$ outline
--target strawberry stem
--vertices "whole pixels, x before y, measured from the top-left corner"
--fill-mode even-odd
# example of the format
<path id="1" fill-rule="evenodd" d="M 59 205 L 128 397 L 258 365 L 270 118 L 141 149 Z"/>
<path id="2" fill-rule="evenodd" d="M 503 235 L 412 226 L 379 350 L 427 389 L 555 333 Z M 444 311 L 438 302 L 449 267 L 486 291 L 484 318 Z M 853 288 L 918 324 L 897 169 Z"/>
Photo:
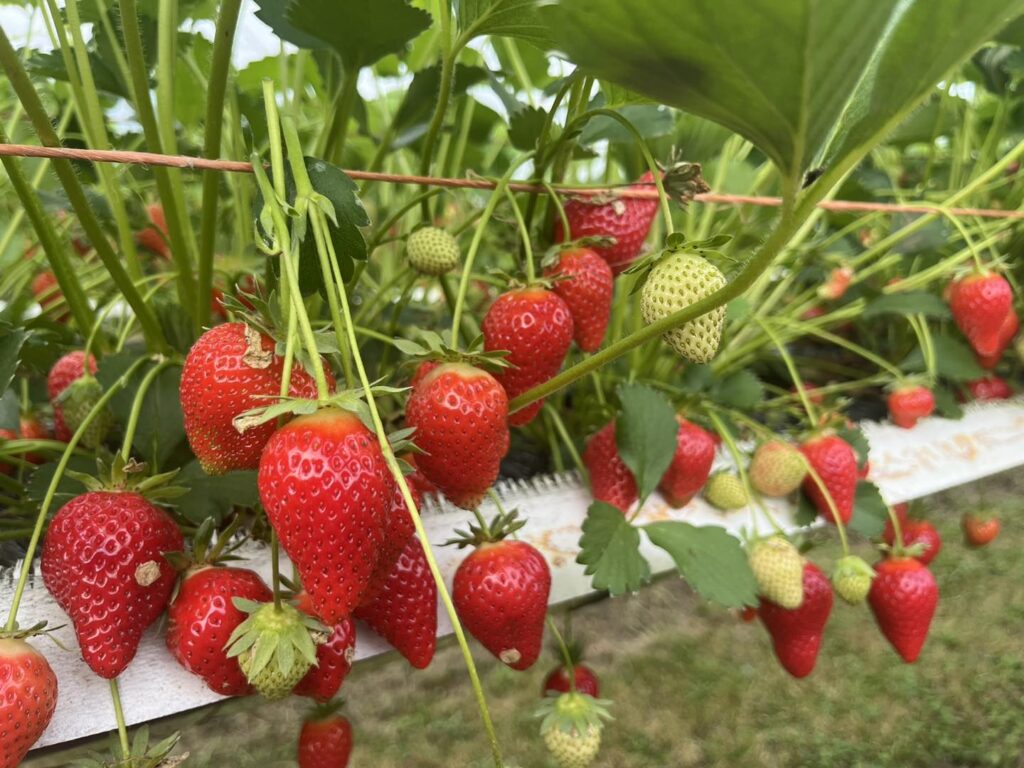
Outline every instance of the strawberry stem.
<path id="1" fill-rule="evenodd" d="M 119 740 L 123 758 L 126 764 L 131 764 L 131 749 L 128 738 L 127 729 L 120 698 L 118 682 L 117 678 L 114 678 L 109 681 L 110 691 L 116 721 Z"/>
<path id="2" fill-rule="evenodd" d="M 147 372 L 135 393 L 130 413 L 124 432 L 121 455 L 126 463 L 131 457 L 132 444 L 146 395 L 151 385 L 164 370 L 174 365 L 181 365 L 181 361 L 162 360 Z"/>
<path id="3" fill-rule="evenodd" d="M 795 386 L 802 405 L 812 428 L 819 423 L 818 416 L 807 394 L 804 384 L 794 363 L 785 346 L 765 321 L 757 317 L 756 321 L 778 350 Z"/>
<path id="4" fill-rule="evenodd" d="M 516 222 L 522 241 L 524 252 L 525 271 L 528 283 L 532 284 L 536 278 L 533 252 L 530 235 L 514 193 L 506 187 L 504 191 L 508 200 Z"/>

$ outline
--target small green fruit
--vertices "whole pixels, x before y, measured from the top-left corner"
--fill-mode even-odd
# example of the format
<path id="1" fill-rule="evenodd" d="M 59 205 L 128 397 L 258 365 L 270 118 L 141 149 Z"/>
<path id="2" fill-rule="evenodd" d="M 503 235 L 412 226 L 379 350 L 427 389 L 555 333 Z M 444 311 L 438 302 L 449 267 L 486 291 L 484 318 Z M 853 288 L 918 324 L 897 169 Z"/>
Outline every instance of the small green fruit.
<path id="1" fill-rule="evenodd" d="M 603 725 L 602 720 L 611 718 L 606 708 L 611 702 L 595 699 L 585 694 L 568 692 L 545 699 L 536 715 L 544 718 L 541 728 L 541 735 L 550 753 L 560 768 L 588 768 L 599 752 Z"/>
<path id="2" fill-rule="evenodd" d="M 645 322 L 650 325 L 716 292 L 726 285 L 725 277 L 718 268 L 698 255 L 683 252 L 669 255 L 652 267 L 642 288 L 640 308 Z M 721 306 L 666 333 L 663 337 L 677 353 L 690 361 L 701 364 L 710 362 L 716 355 L 720 342 L 727 308 Z"/>
<path id="3" fill-rule="evenodd" d="M 459 247 L 454 237 L 444 230 L 436 227 L 424 227 L 413 232 L 407 239 L 406 250 L 410 265 L 416 270 L 424 274 L 437 276 L 447 273 L 458 265 L 460 257 Z"/>
<path id="4" fill-rule="evenodd" d="M 749 502 L 749 496 L 742 482 L 738 476 L 729 472 L 720 472 L 711 476 L 705 486 L 703 493 L 705 500 L 713 506 L 724 511 L 731 511 L 741 509 L 747 506 Z"/>
<path id="5" fill-rule="evenodd" d="M 837 594 L 846 602 L 851 605 L 860 605 L 866 600 L 876 573 L 864 560 L 859 557 L 851 555 L 842 558 L 837 562 L 832 575 L 832 583 Z"/>
<path id="6" fill-rule="evenodd" d="M 804 560 L 795 546 L 788 540 L 780 536 L 773 536 L 753 543 L 748 555 L 749 563 L 763 597 L 786 609 L 796 609 L 803 603 L 803 580 Z"/>
<path id="7" fill-rule="evenodd" d="M 61 393 L 56 402 L 60 406 L 65 423 L 72 432 L 77 432 L 104 394 L 102 385 L 94 376 L 86 375 L 75 380 Z M 97 415 L 83 433 L 80 443 L 84 448 L 95 448 L 102 444 L 113 425 L 113 416 L 105 406 Z"/>
<path id="8" fill-rule="evenodd" d="M 751 483 L 758 492 L 768 497 L 784 497 L 797 490 L 807 475 L 807 461 L 797 448 L 780 440 L 771 440 L 760 445 L 753 455 L 748 472 Z"/>

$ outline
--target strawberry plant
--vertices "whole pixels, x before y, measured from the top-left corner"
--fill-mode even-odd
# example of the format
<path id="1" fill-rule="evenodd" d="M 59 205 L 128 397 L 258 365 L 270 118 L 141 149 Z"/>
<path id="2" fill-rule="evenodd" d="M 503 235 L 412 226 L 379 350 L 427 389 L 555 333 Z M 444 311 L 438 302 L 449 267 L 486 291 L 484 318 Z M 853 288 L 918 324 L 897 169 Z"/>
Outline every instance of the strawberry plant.
<path id="1" fill-rule="evenodd" d="M 300 765 L 346 764 L 354 737 L 336 699 L 353 662 L 357 618 L 419 670 L 432 663 L 442 609 L 459 645 L 494 765 L 505 764 L 467 634 L 517 673 L 535 665 L 547 634 L 561 657 L 546 683 L 540 735 L 558 765 L 588 766 L 597 756 L 611 705 L 549 616 L 566 572 L 618 600 L 638 592 L 666 562 L 710 604 L 761 617 L 783 669 L 796 678 L 813 672 L 834 599 L 868 607 L 903 661 L 919 658 L 939 596 L 930 565 L 942 545 L 932 524 L 893 512 L 873 478 L 864 420 L 923 430 L 963 414 L 965 400 L 1001 401 L 1019 390 L 1024 129 L 1018 117 L 1022 0 L 719 1 L 679 0 L 263 0 L 79 2 L 22 5 L 41 19 L 51 42 L 23 41 L 1 28 L 0 329 L 0 565 L 20 564 L 0 639 L 1 729 L 0 768 L 17 765 L 51 720 L 59 690 L 22 606 L 37 557 L 44 587 L 68 617 L 83 664 L 108 683 L 118 729 L 114 760 L 140 767 L 166 758 L 176 742 L 130 744 L 118 683 L 148 627 L 158 625 L 170 657 L 220 695 L 306 696 L 319 702 L 297 739 Z M 499 483 L 576 471 L 591 499 L 570 557 L 548 551 L 543 504 L 505 511 Z M 462 547 L 453 573 L 442 572 L 431 510 L 447 502 L 468 523 L 448 542 Z M 843 553 L 831 567 L 816 562 L 801 529 L 825 521 Z M 261 21 L 278 54 L 254 59 L 244 10 Z M 982 547 L 998 534 L 999 522 L 965 516 L 966 542 Z M 269 579 L 233 560 L 265 546 Z M 883 552 L 873 569 L 854 548 Z M 698 509 L 720 524 L 696 524 Z"/>

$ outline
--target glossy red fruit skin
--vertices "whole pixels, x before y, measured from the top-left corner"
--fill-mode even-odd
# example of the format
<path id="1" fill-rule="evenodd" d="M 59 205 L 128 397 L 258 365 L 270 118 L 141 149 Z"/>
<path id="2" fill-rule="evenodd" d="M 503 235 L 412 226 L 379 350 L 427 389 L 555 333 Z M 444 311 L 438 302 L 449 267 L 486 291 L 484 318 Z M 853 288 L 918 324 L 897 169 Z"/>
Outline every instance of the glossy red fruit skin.
<path id="1" fill-rule="evenodd" d="M 574 330 L 571 312 L 565 302 L 555 293 L 539 287 L 512 290 L 502 294 L 492 305 L 483 319 L 482 328 L 486 351 L 509 350 L 509 355 L 504 359 L 511 365 L 495 376 L 504 388 L 510 400 L 551 378 L 559 372 L 573 339 Z M 526 425 L 537 415 L 543 403 L 541 399 L 510 415 L 508 422 L 514 426 Z"/>
<path id="2" fill-rule="evenodd" d="M 868 603 L 882 632 L 905 662 L 912 663 L 917 659 L 926 639 L 938 600 L 938 589 L 934 577 L 925 565 L 913 558 L 889 558 L 874 565 L 876 575 L 868 596 Z"/>
<path id="3" fill-rule="evenodd" d="M 923 386 L 909 386 L 894 390 L 888 397 L 887 402 L 891 420 L 899 427 L 909 429 L 916 425 L 918 420 L 932 415 L 935 408 L 935 399 L 932 391 Z"/>
<path id="4" fill-rule="evenodd" d="M 712 435 L 700 427 L 677 415 L 679 425 L 675 455 L 659 484 L 659 489 L 667 502 L 675 508 L 682 508 L 700 491 L 709 477 L 715 456 L 716 446 Z"/>
<path id="5" fill-rule="evenodd" d="M 910 520 L 904 519 L 901 523 L 902 540 L 905 548 L 919 543 L 923 548 L 923 553 L 916 557 L 922 564 L 929 565 L 938 555 L 942 547 L 941 537 L 936 528 L 929 522 L 922 520 Z M 895 534 L 890 520 L 884 532 L 884 542 L 891 547 L 895 541 Z"/>
<path id="6" fill-rule="evenodd" d="M 974 399 L 981 402 L 996 400 L 1008 399 L 1013 396 L 1013 391 L 1007 382 L 999 376 L 994 375 L 990 375 L 984 378 L 978 379 L 968 382 L 967 387 Z"/>
<path id="7" fill-rule="evenodd" d="M 50 524 L 42 550 L 41 569 L 45 585 L 60 606 L 72 620 L 84 660 L 97 675 L 110 680 L 120 674 L 134 657 L 143 631 L 157 619 L 167 606 L 177 575 L 162 553 L 183 550 L 183 535 L 169 516 L 137 493 L 128 491 L 93 491 L 74 498 L 59 510 Z M 159 568 L 155 573 L 142 575 L 137 569 L 152 564 Z"/>
<path id="8" fill-rule="evenodd" d="M 595 500 L 606 502 L 626 513 L 638 499 L 638 491 L 636 481 L 632 473 L 619 456 L 616 440 L 615 422 L 610 422 L 590 438 L 582 455 L 582 459 L 589 475 L 592 495 Z"/>
<path id="9" fill-rule="evenodd" d="M 326 643 L 317 645 L 316 655 L 317 663 L 294 688 L 294 694 L 311 698 L 321 703 L 326 703 L 337 694 L 349 672 L 354 658 L 356 638 L 355 623 L 347 617 L 333 625 L 331 634 Z M 297 595 L 296 602 L 298 609 L 311 616 L 316 617 L 309 594 L 303 591 Z"/>
<path id="10" fill-rule="evenodd" d="M 807 562 L 804 566 L 803 582 L 804 601 L 797 609 L 786 609 L 762 597 L 757 613 L 772 638 L 775 653 L 780 663 L 789 674 L 796 678 L 804 678 L 813 671 L 834 600 L 831 586 L 826 576 L 813 563 Z"/>
<path id="11" fill-rule="evenodd" d="M 305 723 L 300 732 L 298 752 L 298 768 L 347 768 L 353 744 L 352 730 L 349 721 L 343 716 L 335 715 L 324 719 Z"/>
<path id="12" fill-rule="evenodd" d="M 408 540 L 415 532 L 415 525 L 400 489 L 396 482 L 392 499 L 385 519 L 383 537 L 378 553 L 377 561 L 370 583 L 363 596 L 363 603 L 373 597 L 383 586 L 406 547 Z M 422 504 L 422 498 L 416 486 L 408 482 L 410 493 L 418 511 Z"/>
<path id="13" fill-rule="evenodd" d="M 414 441 L 424 453 L 416 456 L 416 466 L 425 478 L 458 507 L 474 509 L 497 479 L 501 462 L 509 448 L 508 398 L 502 385 L 487 372 L 463 363 L 447 363 L 431 369 L 417 381 L 407 402 L 406 424 L 415 428 Z"/>
<path id="14" fill-rule="evenodd" d="M 993 353 L 988 355 L 976 354 L 977 362 L 984 368 L 990 370 L 997 366 L 1005 350 L 1019 330 L 1020 324 L 1018 316 L 1012 306 L 999 329 L 997 346 Z"/>
<path id="15" fill-rule="evenodd" d="M 843 523 L 847 524 L 852 516 L 858 478 L 858 471 L 856 455 L 852 447 L 843 439 L 835 435 L 827 435 L 807 441 L 800 448 L 810 465 L 820 477 L 831 496 Z M 803 490 L 825 520 L 834 524 L 834 519 L 826 498 L 812 476 L 809 473 L 803 484 Z"/>
<path id="16" fill-rule="evenodd" d="M 25 641 L 13 639 L 0 639 L 0 768 L 15 768 L 45 731 L 55 710 L 58 697 L 58 681 L 45 657 Z"/>
<path id="17" fill-rule="evenodd" d="M 599 698 L 600 685 L 597 675 L 586 665 L 576 663 L 573 667 L 576 691 L 582 694 L 590 695 L 594 698 Z M 569 672 L 565 666 L 559 666 L 551 671 L 545 679 L 542 689 L 542 697 L 551 694 L 567 693 L 571 691 Z"/>
<path id="18" fill-rule="evenodd" d="M 436 646 L 437 624 L 437 586 L 431 573 L 421 543 L 415 535 L 411 535 L 379 591 L 354 610 L 355 617 L 367 623 L 371 628 L 404 656 L 415 669 L 427 668 L 433 658 Z"/>
<path id="19" fill-rule="evenodd" d="M 540 552 L 526 542 L 505 540 L 500 542 L 481 545 L 464 559 L 456 571 L 453 584 L 454 604 L 465 627 L 487 650 L 513 669 L 524 670 L 532 666 L 540 655 L 551 580 L 550 568 Z"/>
<path id="20" fill-rule="evenodd" d="M 384 524 L 394 495 L 394 483 L 375 437 L 352 412 L 326 407 L 313 414 L 299 417 L 277 430 L 266 444 L 259 466 L 258 484 L 261 500 L 283 548 L 293 562 L 310 597 L 316 614 L 327 624 L 335 624 L 351 614 L 370 584 L 384 534 Z"/>
<path id="21" fill-rule="evenodd" d="M 594 352 L 600 347 L 604 339 L 610 315 L 614 285 L 614 276 L 606 261 L 589 247 L 562 251 L 558 263 L 545 270 L 546 277 L 559 277 L 552 283 L 552 290 L 561 297 L 569 309 L 573 320 L 574 338 L 578 346 L 585 352 Z"/>
<path id="22" fill-rule="evenodd" d="M 962 520 L 962 526 L 965 542 L 970 547 L 975 548 L 984 547 L 997 538 L 1001 528 L 1000 520 L 996 518 L 980 519 L 969 514 L 965 514 Z"/>
<path id="23" fill-rule="evenodd" d="M 564 206 L 571 232 L 566 237 L 560 217 L 556 217 L 553 235 L 554 242 L 597 236 L 615 237 L 615 244 L 605 247 L 593 247 L 601 257 L 605 259 L 616 275 L 627 269 L 640 253 L 658 208 L 658 199 L 630 199 L 622 198 L 609 202 L 597 204 L 585 199 L 569 199 Z M 653 189 L 653 174 L 649 171 L 640 178 L 636 188 Z"/>
<path id="24" fill-rule="evenodd" d="M 239 433 L 232 423 L 235 416 L 247 410 L 273 402 L 266 398 L 279 396 L 284 360 L 275 354 L 266 368 L 253 368 L 244 360 L 247 349 L 244 322 L 220 324 L 203 334 L 188 353 L 182 372 L 180 395 L 186 435 L 194 453 L 208 474 L 221 474 L 235 470 L 258 468 L 261 452 L 277 425 L 272 421 Z M 291 373 L 290 395 L 300 398 L 315 398 L 317 394 L 315 380 L 296 364 Z M 275 346 L 270 336 L 261 335 L 261 350 L 272 353 Z M 328 387 L 333 388 L 333 379 L 328 372 Z"/>
<path id="25" fill-rule="evenodd" d="M 1011 311 L 1013 298 L 1011 286 L 1003 276 L 991 274 L 974 274 L 952 284 L 949 296 L 949 302 L 954 320 L 977 354 L 983 356 L 990 356 L 999 352 L 1000 334 L 1007 315 Z"/>
<path id="26" fill-rule="evenodd" d="M 63 297 L 56 275 L 51 271 L 44 271 L 35 276 L 31 285 L 31 290 L 40 305 L 41 310 L 45 312 L 60 303 Z M 67 309 L 53 316 L 55 322 L 64 322 L 70 317 L 70 313 Z"/>
<path id="27" fill-rule="evenodd" d="M 186 573 L 176 596 L 168 608 L 168 626 L 165 642 L 172 655 L 186 670 L 202 678 L 211 691 L 226 696 L 243 696 L 253 692 L 236 659 L 227 657 L 225 647 L 234 629 L 248 617 L 234 606 L 232 599 L 237 597 L 259 602 L 271 602 L 273 593 L 255 572 L 247 569 L 216 566 L 205 566 Z"/>
<path id="28" fill-rule="evenodd" d="M 72 433 L 65 424 L 60 406 L 55 404 L 57 397 L 73 382 L 84 375 L 85 352 L 81 350 L 75 350 L 59 358 L 49 371 L 47 381 L 48 395 L 54 411 L 54 434 L 56 439 L 63 442 L 67 442 L 72 438 Z M 97 368 L 96 359 L 90 354 L 89 359 L 89 372 L 95 375 Z"/>

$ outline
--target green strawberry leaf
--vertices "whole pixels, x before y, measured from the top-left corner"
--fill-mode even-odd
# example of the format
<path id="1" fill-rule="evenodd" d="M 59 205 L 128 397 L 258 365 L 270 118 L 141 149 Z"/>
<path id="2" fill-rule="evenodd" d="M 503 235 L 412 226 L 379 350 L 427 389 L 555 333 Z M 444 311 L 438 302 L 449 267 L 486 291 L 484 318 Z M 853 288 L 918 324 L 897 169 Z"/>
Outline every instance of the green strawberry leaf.
<path id="1" fill-rule="evenodd" d="M 676 521 L 663 521 L 649 524 L 643 527 L 652 543 L 669 553 L 682 577 L 705 599 L 726 607 L 735 608 L 757 604 L 757 585 L 741 543 L 723 528 L 716 526 L 696 526 Z"/>
<path id="2" fill-rule="evenodd" d="M 725 405 L 744 410 L 753 408 L 764 399 L 764 387 L 758 377 L 749 371 L 741 370 L 721 380 L 712 388 L 711 396 L 715 401 Z"/>
<path id="3" fill-rule="evenodd" d="M 95 458 L 76 454 L 72 456 L 58 485 L 50 511 L 54 511 L 71 498 L 82 494 L 85 489 L 82 482 L 74 477 L 83 475 L 92 476 L 96 475 L 97 465 Z M 55 474 L 58 461 L 53 461 L 39 466 L 33 471 L 25 487 L 26 500 L 37 505 L 42 503 Z"/>
<path id="4" fill-rule="evenodd" d="M 550 45 L 549 27 L 541 20 L 537 7 L 537 0 L 460 0 L 457 5 L 457 17 L 459 29 L 464 39 L 471 39 L 485 35 L 515 37 L 533 42 L 543 47 Z"/>
<path id="5" fill-rule="evenodd" d="M 887 507 L 877 487 L 873 483 L 866 481 L 861 481 L 857 484 L 853 515 L 849 524 L 850 529 L 870 539 L 881 535 L 888 517 Z"/>
<path id="6" fill-rule="evenodd" d="M 805 493 L 800 492 L 798 496 L 798 502 L 794 517 L 795 524 L 802 527 L 807 526 L 815 522 L 819 514 L 818 509 Z"/>
<path id="7" fill-rule="evenodd" d="M 936 373 L 941 377 L 955 381 L 967 381 L 981 377 L 986 374 L 979 365 L 967 344 L 958 338 L 932 333 L 932 341 L 935 352 Z M 927 369 L 921 349 L 917 347 L 900 364 L 901 369 L 911 372 L 922 372 Z"/>
<path id="8" fill-rule="evenodd" d="M 585 573 L 593 577 L 592 584 L 596 590 L 606 590 L 613 596 L 635 591 L 650 579 L 650 566 L 639 550 L 640 540 L 639 530 L 628 521 L 620 510 L 604 502 L 595 501 L 590 506 L 582 528 L 583 533 L 579 541 L 580 551 L 575 561 L 586 566 Z"/>
<path id="9" fill-rule="evenodd" d="M 880 296 L 870 302 L 862 313 L 861 318 L 865 320 L 888 314 L 902 315 L 921 314 L 931 318 L 940 319 L 947 319 L 951 317 L 951 313 L 947 304 L 940 298 L 933 294 L 921 291 L 917 292 L 894 293 Z"/>
<path id="10" fill-rule="evenodd" d="M 511 143 L 516 149 L 527 151 L 534 149 L 540 137 L 547 118 L 547 112 L 542 108 L 523 105 L 510 115 L 508 136 Z"/>
<path id="11" fill-rule="evenodd" d="M 675 119 L 672 111 L 660 105 L 640 104 L 619 107 L 615 109 L 634 126 L 641 136 L 648 139 L 664 136 L 675 130 Z M 613 118 L 602 115 L 598 115 L 589 121 L 580 135 L 579 142 L 587 147 L 599 141 L 632 144 L 636 141 L 635 135 Z"/>
<path id="12" fill-rule="evenodd" d="M 417 138 L 423 133 L 435 107 L 440 83 L 441 69 L 440 65 L 435 65 L 416 72 L 391 123 L 390 130 L 396 137 L 416 129 Z M 455 69 L 452 95 L 453 99 L 464 93 L 471 86 L 487 78 L 488 72 L 481 67 L 457 64 Z"/>
<path id="13" fill-rule="evenodd" d="M 4 394 L 11 382 L 20 361 L 21 350 L 28 335 L 23 329 L 12 327 L 5 323 L 0 323 L 0 397 Z"/>
<path id="14" fill-rule="evenodd" d="M 858 467 L 862 467 L 868 459 L 870 448 L 869 442 L 866 435 L 859 427 L 854 426 L 852 427 L 843 427 L 836 430 L 836 434 L 850 445 L 856 453 Z"/>
<path id="15" fill-rule="evenodd" d="M 654 490 L 670 464 L 675 452 L 676 438 L 679 428 L 672 405 L 664 395 L 650 387 L 638 384 L 623 384 L 618 390 L 622 411 L 616 422 L 616 443 L 623 461 L 630 469 L 636 478 L 641 504 Z"/>
<path id="16" fill-rule="evenodd" d="M 942 386 L 936 386 L 933 389 L 937 414 L 945 418 L 957 420 L 963 417 L 963 410 L 960 404 L 957 400 L 954 391 L 948 387 Z"/>
<path id="17" fill-rule="evenodd" d="M 175 501 L 175 506 L 182 515 L 193 522 L 199 523 L 210 517 L 219 525 L 234 507 L 255 507 L 259 501 L 256 480 L 256 471 L 236 471 L 217 476 L 206 475 L 197 460 L 193 461 L 183 467 L 175 479 L 176 483 L 188 488 L 188 492 Z"/>

